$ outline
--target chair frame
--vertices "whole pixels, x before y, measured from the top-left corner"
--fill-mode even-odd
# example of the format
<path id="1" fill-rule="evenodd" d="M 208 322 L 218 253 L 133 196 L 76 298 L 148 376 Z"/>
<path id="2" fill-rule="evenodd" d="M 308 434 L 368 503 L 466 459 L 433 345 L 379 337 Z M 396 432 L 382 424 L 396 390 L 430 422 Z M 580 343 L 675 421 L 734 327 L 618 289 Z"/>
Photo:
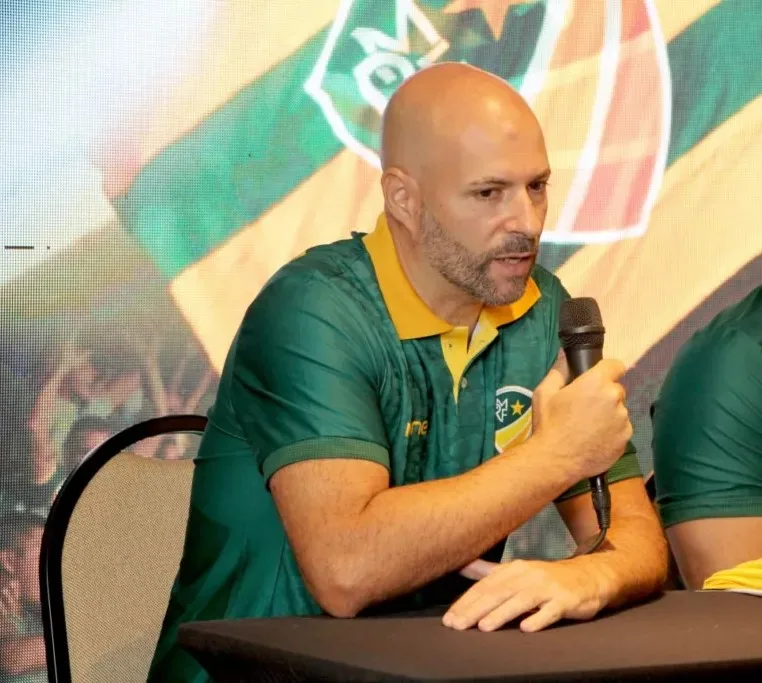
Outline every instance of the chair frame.
<path id="1" fill-rule="evenodd" d="M 207 422 L 206 416 L 188 414 L 163 416 L 147 420 L 129 427 L 113 435 L 92 450 L 72 471 L 62 485 L 51 506 L 43 531 L 39 562 L 39 575 L 43 630 L 49 683 L 71 683 L 71 668 L 68 647 L 63 589 L 62 567 L 65 538 L 73 512 L 83 492 L 98 473 L 111 459 L 132 445 L 147 438 L 181 432 L 204 432 Z"/>

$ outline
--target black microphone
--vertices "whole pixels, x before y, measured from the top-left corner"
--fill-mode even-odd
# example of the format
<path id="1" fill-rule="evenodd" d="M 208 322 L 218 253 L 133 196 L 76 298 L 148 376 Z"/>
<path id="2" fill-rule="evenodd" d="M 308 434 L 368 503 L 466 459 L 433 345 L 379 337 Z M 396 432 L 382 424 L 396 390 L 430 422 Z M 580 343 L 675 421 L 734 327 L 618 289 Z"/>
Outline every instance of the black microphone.
<path id="1" fill-rule="evenodd" d="M 588 297 L 566 299 L 561 305 L 559 325 L 559 337 L 565 353 L 570 373 L 570 382 L 594 366 L 602 357 L 605 329 L 603 325 L 600 309 L 595 299 Z M 610 524 L 611 501 L 605 472 L 590 478 L 592 498 L 601 534 L 595 547 L 600 545 Z"/>

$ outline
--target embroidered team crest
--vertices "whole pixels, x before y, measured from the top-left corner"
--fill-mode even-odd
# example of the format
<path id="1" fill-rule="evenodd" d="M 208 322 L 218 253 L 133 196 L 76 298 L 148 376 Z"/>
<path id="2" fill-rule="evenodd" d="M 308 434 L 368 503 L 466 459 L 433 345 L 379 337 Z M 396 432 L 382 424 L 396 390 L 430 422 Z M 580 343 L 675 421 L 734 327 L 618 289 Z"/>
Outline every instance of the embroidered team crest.
<path id="1" fill-rule="evenodd" d="M 496 420 L 495 443 L 497 451 L 501 452 L 528 439 L 532 431 L 532 391 L 520 386 L 511 385 L 500 388 L 496 393 Z"/>
<path id="2" fill-rule="evenodd" d="M 542 241 L 561 243 L 608 242 L 643 235 L 665 171 L 671 123 L 671 86 L 666 47 L 653 0 L 602 0 L 598 2 L 573 2 L 569 0 L 482 1 L 462 0 L 342 0 L 321 52 L 304 86 L 343 145 L 378 168 L 381 116 L 394 90 L 416 71 L 438 61 L 462 61 L 495 73 L 520 90 L 541 121 L 553 166 L 553 197 Z"/>

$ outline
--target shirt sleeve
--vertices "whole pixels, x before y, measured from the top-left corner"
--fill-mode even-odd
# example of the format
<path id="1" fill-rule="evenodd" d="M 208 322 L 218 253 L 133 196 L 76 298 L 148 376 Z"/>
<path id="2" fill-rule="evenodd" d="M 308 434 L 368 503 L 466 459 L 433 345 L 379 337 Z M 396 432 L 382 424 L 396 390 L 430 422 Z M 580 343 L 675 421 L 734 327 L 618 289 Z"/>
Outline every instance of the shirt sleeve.
<path id="1" fill-rule="evenodd" d="M 762 516 L 762 355 L 760 345 L 741 331 L 729 330 L 720 335 L 706 336 L 690 341 L 677 358 L 664 383 L 658 399 L 652 408 L 654 466 L 658 505 L 665 526 L 700 518 Z"/>
<path id="2" fill-rule="evenodd" d="M 626 479 L 642 476 L 637 457 L 636 447 L 629 441 L 623 454 L 610 469 L 607 474 L 607 482 L 612 483 Z M 560 308 L 563 302 L 571 297 L 568 291 L 559 283 L 558 291 L 552 312 L 551 333 L 548 346 L 550 350 L 547 370 L 549 371 L 555 362 L 560 348 L 560 343 L 558 332 Z M 578 483 L 558 497 L 555 502 L 560 502 L 590 492 L 589 478 Z"/>
<path id="3" fill-rule="evenodd" d="M 638 461 L 635 446 L 629 441 L 623 454 L 607 472 L 607 480 L 609 484 L 624 480 L 643 476 Z M 585 479 L 569 489 L 557 498 L 555 502 L 561 502 L 582 494 L 588 493 L 590 489 L 589 479 Z"/>
<path id="4" fill-rule="evenodd" d="M 374 369 L 372 335 L 369 325 L 358 304 L 319 274 L 302 277 L 283 277 L 268 285 L 247 311 L 239 332 L 234 353 L 230 393 L 232 406 L 266 480 L 282 466 L 307 459 L 348 458 L 371 460 L 389 467 L 388 443 L 379 406 L 379 389 L 382 379 Z"/>

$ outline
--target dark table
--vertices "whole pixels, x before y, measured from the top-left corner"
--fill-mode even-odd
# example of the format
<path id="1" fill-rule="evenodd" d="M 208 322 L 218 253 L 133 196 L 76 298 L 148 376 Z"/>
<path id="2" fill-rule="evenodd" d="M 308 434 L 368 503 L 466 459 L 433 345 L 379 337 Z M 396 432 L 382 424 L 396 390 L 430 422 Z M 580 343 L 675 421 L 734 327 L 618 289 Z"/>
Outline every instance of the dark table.
<path id="1" fill-rule="evenodd" d="M 536 634 L 524 634 L 514 625 L 492 633 L 450 631 L 441 625 L 442 610 L 414 615 L 343 620 L 324 617 L 231 620 L 189 623 L 180 627 L 179 641 L 212 674 L 213 680 L 224 683 L 251 681 L 548 681 L 655 680 L 712 681 L 747 680 L 762 681 L 762 598 L 732 593 L 674 591 L 642 605 L 603 614 L 589 622 L 566 622 Z"/>

